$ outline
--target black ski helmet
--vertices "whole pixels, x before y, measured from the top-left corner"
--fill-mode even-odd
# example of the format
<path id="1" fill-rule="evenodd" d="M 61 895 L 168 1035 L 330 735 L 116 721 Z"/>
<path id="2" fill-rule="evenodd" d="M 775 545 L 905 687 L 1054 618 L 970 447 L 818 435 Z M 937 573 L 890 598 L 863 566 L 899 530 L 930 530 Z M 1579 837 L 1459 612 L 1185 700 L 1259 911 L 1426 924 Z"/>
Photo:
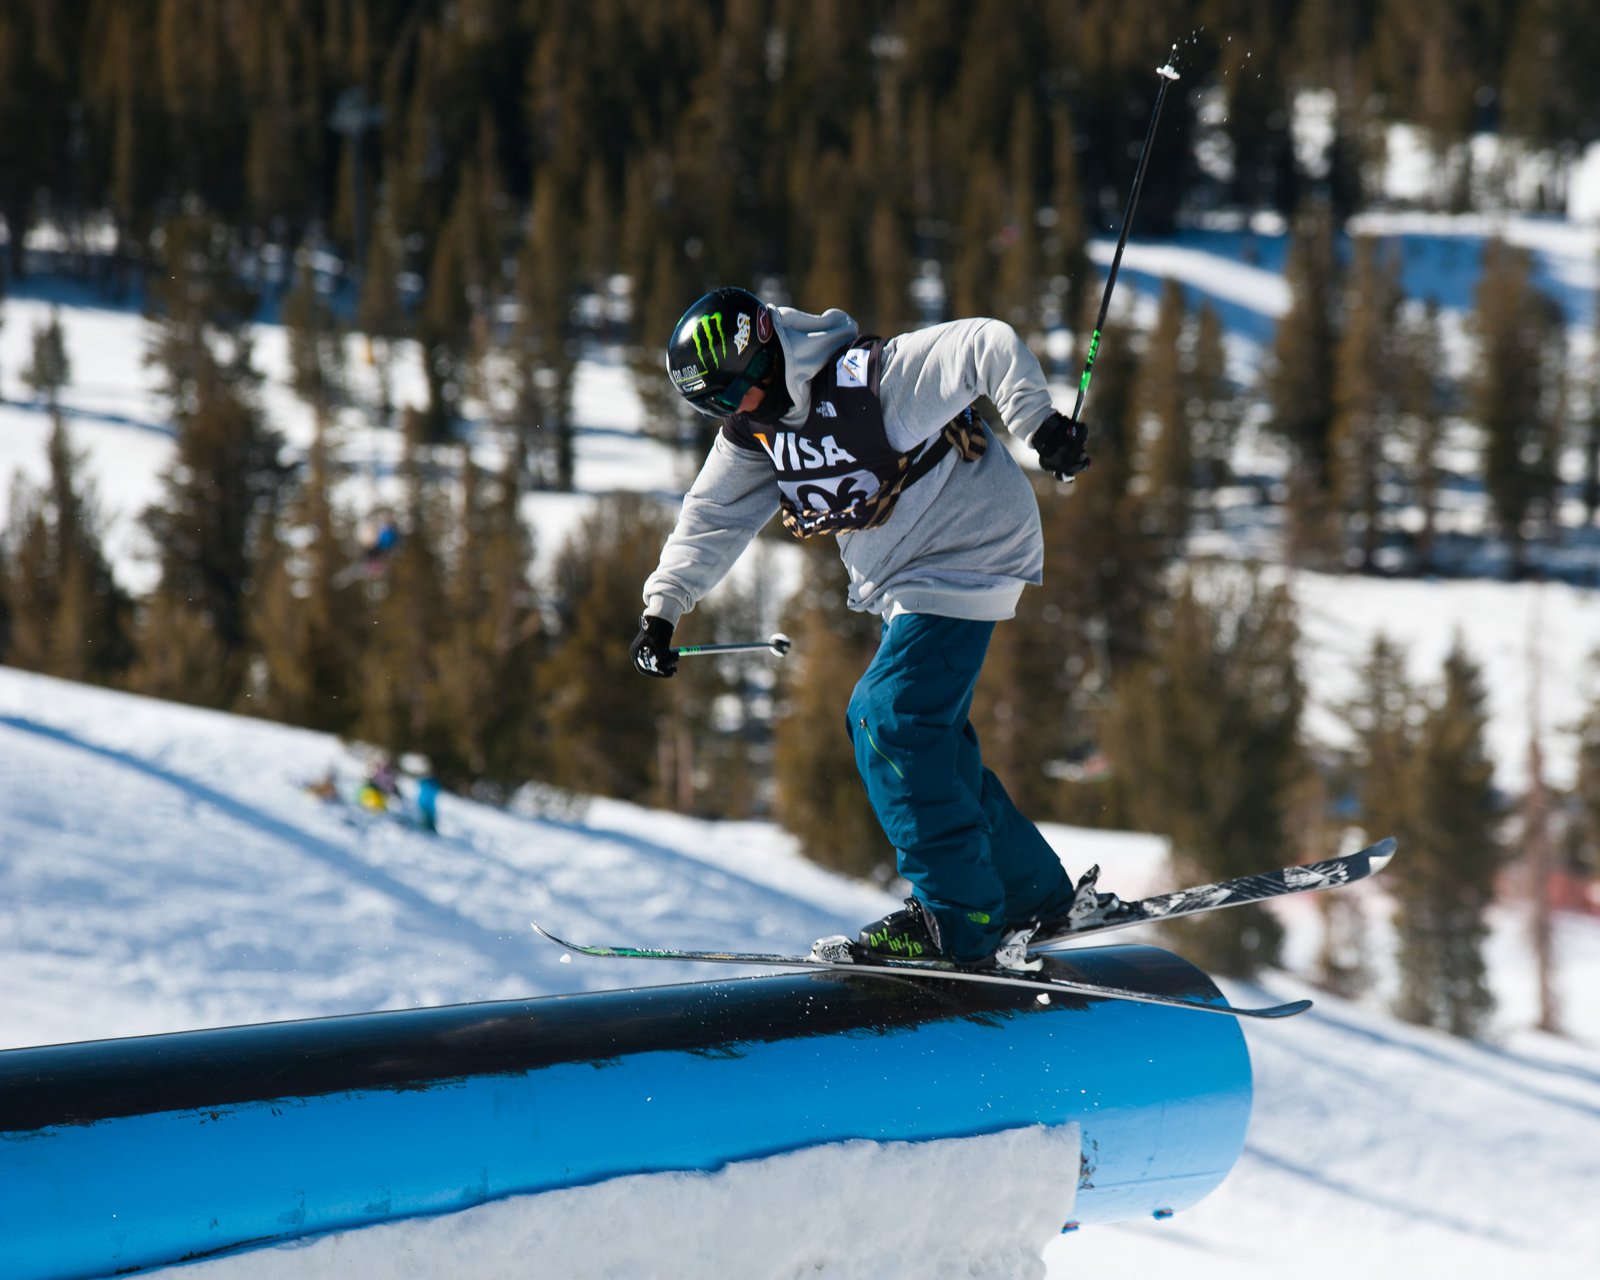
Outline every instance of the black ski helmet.
<path id="1" fill-rule="evenodd" d="M 756 295 L 740 287 L 723 287 L 706 294 L 689 307 L 675 326 L 666 351 L 666 367 L 674 386 L 697 411 L 717 418 L 733 414 L 751 387 L 764 381 L 777 392 L 783 389 L 784 358 L 770 310 Z"/>

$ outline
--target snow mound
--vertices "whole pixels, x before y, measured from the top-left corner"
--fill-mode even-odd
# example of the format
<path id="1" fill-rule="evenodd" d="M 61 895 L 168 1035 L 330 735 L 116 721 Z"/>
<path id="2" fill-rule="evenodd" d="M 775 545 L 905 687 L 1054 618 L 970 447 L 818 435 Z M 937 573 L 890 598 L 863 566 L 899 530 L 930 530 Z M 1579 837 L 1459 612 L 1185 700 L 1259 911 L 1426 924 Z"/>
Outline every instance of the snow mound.
<path id="1" fill-rule="evenodd" d="M 731 1165 L 715 1173 L 666 1173 L 616 1178 L 594 1186 L 504 1200 L 445 1216 L 386 1224 L 212 1260 L 192 1267 L 193 1280 L 343 1280 L 350 1276 L 449 1276 L 456 1280 L 476 1280 L 533 1274 L 615 1280 L 702 1276 L 824 1277 L 828 1280 L 870 1280 L 913 1274 L 925 1280 L 1042 1280 L 1046 1273 L 1040 1254 L 1070 1216 L 1079 1167 L 1078 1126 L 1035 1126 L 974 1138 L 912 1143 L 842 1142 Z"/>

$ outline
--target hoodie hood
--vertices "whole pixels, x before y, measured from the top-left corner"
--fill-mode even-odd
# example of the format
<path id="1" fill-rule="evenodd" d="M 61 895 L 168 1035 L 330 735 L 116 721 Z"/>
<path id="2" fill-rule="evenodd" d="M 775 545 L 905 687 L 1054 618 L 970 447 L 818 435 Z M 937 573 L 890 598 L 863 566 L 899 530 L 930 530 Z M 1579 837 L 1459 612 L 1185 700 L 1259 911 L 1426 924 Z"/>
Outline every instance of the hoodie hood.
<path id="1" fill-rule="evenodd" d="M 775 329 L 785 356 L 785 384 L 793 406 L 780 419 L 786 424 L 797 425 L 806 421 L 810 411 L 810 382 L 835 352 L 858 337 L 859 327 L 854 319 L 840 309 L 831 308 L 819 315 L 781 306 L 769 307 L 775 319 Z"/>

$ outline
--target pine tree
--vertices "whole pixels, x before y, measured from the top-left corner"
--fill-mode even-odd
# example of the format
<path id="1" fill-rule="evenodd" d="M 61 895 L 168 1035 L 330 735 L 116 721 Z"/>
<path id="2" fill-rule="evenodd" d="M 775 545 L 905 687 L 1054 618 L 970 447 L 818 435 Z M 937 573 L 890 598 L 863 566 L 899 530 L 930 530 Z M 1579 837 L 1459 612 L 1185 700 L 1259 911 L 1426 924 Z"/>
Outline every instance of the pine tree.
<path id="1" fill-rule="evenodd" d="M 486 483 L 464 448 L 459 470 L 462 481 L 453 567 L 445 582 L 447 621 L 435 655 L 430 701 L 446 747 L 432 759 L 435 771 L 446 785 L 470 785 L 507 796 L 536 770 L 544 724 L 533 678 L 543 653 L 540 617 L 527 575 L 533 552 L 532 538 L 519 513 L 526 463 L 519 450 L 512 448 L 491 485 Z"/>
<path id="2" fill-rule="evenodd" d="M 1078 708 L 1076 695 L 1093 662 L 1084 637 L 1074 626 L 1073 603 L 1047 562 L 1045 584 L 1023 592 L 1014 618 L 996 627 L 970 714 L 983 748 L 984 763 L 998 775 L 1019 809 L 1039 819 L 1069 817 L 1059 771 L 1083 754 L 1092 730 Z M 1056 481 L 1044 478 L 1034 480 L 1041 504 L 1066 501 L 1054 492 Z"/>
<path id="3" fill-rule="evenodd" d="M 547 727 L 546 777 L 560 787 L 639 801 L 656 798 L 660 774 L 659 745 L 662 723 L 674 699 L 695 697 L 693 676 L 686 672 L 670 683 L 635 676 L 628 652 L 641 613 L 640 589 L 657 561 L 669 527 L 663 515 L 641 495 L 623 494 L 602 497 L 558 556 L 550 603 L 559 622 L 549 655 L 538 669 L 538 689 Z"/>
<path id="4" fill-rule="evenodd" d="M 1041 329 L 1044 274 L 1037 213 L 1044 187 L 1040 149 L 1040 130 L 1032 92 L 1018 94 L 1013 103 L 1006 167 L 1000 189 L 999 221 L 992 232 L 994 300 L 989 312 L 1005 320 L 1026 337 Z"/>
<path id="5" fill-rule="evenodd" d="M 1197 483 L 1208 496 L 1207 509 L 1214 524 L 1220 525 L 1221 515 L 1216 502 L 1216 492 L 1232 478 L 1232 455 L 1242 414 L 1241 398 L 1228 374 L 1225 335 L 1216 309 L 1206 301 L 1198 307 L 1195 329 L 1193 365 L 1190 377 L 1190 408 L 1194 415 L 1193 444 Z"/>
<path id="6" fill-rule="evenodd" d="M 239 91 L 246 104 L 243 123 L 246 139 L 243 161 L 245 194 L 252 223 L 277 237 L 298 239 L 306 220 L 313 156 L 305 154 L 306 142 L 323 138 L 322 119 L 327 112 L 314 83 L 306 83 L 299 74 L 312 69 L 295 56 L 291 16 L 262 7 L 242 10 L 236 40 L 244 59 Z M 306 129 L 307 117 L 316 122 L 316 128 Z"/>
<path id="7" fill-rule="evenodd" d="M 1051 295 L 1056 301 L 1060 317 L 1068 321 L 1085 313 L 1089 288 L 1094 275 L 1087 252 L 1087 233 L 1083 195 L 1079 171 L 1079 140 L 1071 108 L 1064 101 L 1054 106 L 1051 114 L 1052 182 L 1047 231 L 1041 246 Z"/>
<path id="8" fill-rule="evenodd" d="M 157 206 L 170 171 L 158 84 L 148 71 L 155 57 L 155 31 L 147 12 L 115 0 L 101 0 L 87 13 L 84 46 L 83 105 L 94 183 L 115 231 L 112 261 L 114 282 L 119 289 L 129 283 L 125 272 L 130 258 L 146 240 L 157 217 Z"/>
<path id="9" fill-rule="evenodd" d="M 1420 518 L 1415 540 L 1414 564 L 1418 572 L 1430 572 L 1434 567 L 1437 514 L 1444 477 L 1440 454 L 1444 440 L 1444 417 L 1451 397 L 1442 348 L 1437 304 L 1431 301 L 1425 307 L 1415 308 L 1403 319 L 1399 336 L 1399 404 L 1404 415 L 1402 435 L 1409 447 L 1404 476 Z"/>
<path id="10" fill-rule="evenodd" d="M 159 367 L 177 431 L 176 456 L 163 478 L 164 497 L 140 518 L 156 549 L 160 578 L 142 617 L 138 646 L 141 658 L 131 675 L 136 688 L 159 696 L 229 707 L 242 690 L 248 655 L 247 602 L 263 534 L 274 521 L 286 469 L 280 459 L 281 438 L 267 426 L 253 396 L 259 376 L 252 367 L 249 321 L 256 299 L 233 270 L 233 238 L 217 221 L 186 214 L 166 224 L 160 271 L 152 282 L 150 300 L 155 329 L 149 360 Z"/>
<path id="11" fill-rule="evenodd" d="M 1336 308 L 1339 290 L 1338 271 L 1330 215 L 1323 205 L 1314 202 L 1300 209 L 1292 233 L 1285 273 L 1291 292 L 1290 309 L 1278 324 L 1266 389 L 1271 408 L 1270 427 L 1286 441 L 1290 450 L 1287 558 L 1293 564 L 1315 567 L 1334 561 L 1329 507 L 1331 486 L 1331 435 L 1335 414 L 1335 353 L 1338 336 Z"/>
<path id="12" fill-rule="evenodd" d="M 332 309 L 318 292 L 315 276 L 310 269 L 310 250 L 303 248 L 297 256 L 298 271 L 295 284 L 284 300 L 280 316 L 287 333 L 291 387 L 319 415 L 324 416 L 344 398 L 345 360 L 343 335 Z"/>
<path id="13" fill-rule="evenodd" d="M 367 255 L 361 278 L 362 290 L 356 314 L 356 326 L 368 335 L 376 337 L 395 337 L 404 332 L 406 321 L 399 286 L 399 278 L 404 262 L 404 252 L 400 235 L 389 206 L 385 204 L 379 208 L 367 246 Z"/>
<path id="14" fill-rule="evenodd" d="M 440 547 L 449 528 L 447 500 L 429 460 L 422 414 L 413 409 L 406 414 L 406 445 L 399 467 L 405 495 L 398 522 L 402 533 L 380 578 L 373 584 L 372 623 L 360 666 L 357 693 L 360 710 L 354 733 L 393 755 L 415 750 L 431 756 L 445 755 L 446 734 L 433 717 L 429 695 L 437 675 L 434 661 L 448 624 L 445 588 L 445 562 Z"/>
<path id="15" fill-rule="evenodd" d="M 345 572 L 355 554 L 351 532 L 332 503 L 333 470 L 326 422 L 319 418 L 317 433 L 286 510 L 283 527 L 271 526 L 264 534 L 254 578 L 260 584 L 250 598 L 248 620 L 254 648 L 261 657 L 251 684 L 250 708 L 267 717 L 332 733 L 348 733 L 359 714 L 358 674 L 370 619 L 359 585 Z"/>
<path id="16" fill-rule="evenodd" d="M 406 333 L 408 321 L 400 290 L 400 277 L 405 256 L 389 205 L 380 208 L 368 242 L 355 320 L 356 327 L 364 336 L 364 356 L 375 368 L 378 381 L 379 413 L 382 420 L 390 420 L 394 410 L 392 383 L 394 355 L 392 340 Z"/>
<path id="17" fill-rule="evenodd" d="M 1305 769 L 1299 722 L 1305 694 L 1296 663 L 1297 630 L 1292 600 L 1284 587 L 1269 587 L 1255 574 L 1241 583 L 1219 577 L 1186 581 L 1154 635 L 1151 659 L 1118 677 L 1106 740 L 1131 816 L 1140 829 L 1159 832 L 1171 838 L 1176 879 L 1202 883 L 1276 864 L 1291 841 L 1287 822 L 1293 794 Z M 1257 911 L 1239 919 L 1234 912 L 1196 921 L 1182 935 L 1187 954 L 1206 967 L 1242 977 L 1277 961 L 1284 929 L 1271 914 Z"/>
<path id="18" fill-rule="evenodd" d="M 734 5 L 717 24 L 709 53 L 691 85 L 676 130 L 675 181 L 686 195 L 682 210 L 688 235 L 697 241 L 701 268 L 711 280 L 735 282 L 749 280 L 759 255 L 757 247 L 767 220 L 757 176 L 761 168 L 765 132 L 750 122 L 777 89 L 764 76 L 768 18 L 760 5 Z M 819 211 L 846 193 L 829 185 L 830 201 L 819 202 Z M 793 278 L 801 279 L 805 269 L 796 264 Z"/>
<path id="19" fill-rule="evenodd" d="M 129 672 L 128 684 L 133 690 L 156 697 L 219 709 L 232 709 L 238 704 L 244 679 L 240 655 L 225 646 L 208 616 L 173 594 L 155 592 L 141 600 L 135 638 L 137 657 Z"/>
<path id="20" fill-rule="evenodd" d="M 1268 207 L 1288 216 L 1296 211 L 1301 199 L 1301 175 L 1297 165 L 1290 123 L 1293 117 L 1285 65 L 1281 60 L 1262 56 L 1258 51 L 1285 47 L 1288 41 L 1293 14 L 1292 6 L 1250 4 L 1239 25 L 1240 38 L 1229 41 L 1221 57 L 1221 83 L 1227 95 L 1225 127 L 1233 158 L 1230 202 L 1237 207 L 1248 209 Z"/>
<path id="21" fill-rule="evenodd" d="M 690 465 L 698 469 L 718 428 L 716 421 L 696 412 L 681 398 L 663 371 L 662 356 L 676 322 L 701 291 L 676 253 L 664 245 L 658 252 L 637 316 L 636 344 L 630 351 L 629 364 L 634 390 L 643 405 L 648 434 L 684 450 Z"/>
<path id="22" fill-rule="evenodd" d="M 146 70 L 158 80 L 170 138 L 170 154 L 175 170 L 170 180 L 172 194 L 203 197 L 203 204 L 229 219 L 240 211 L 245 191 L 244 162 L 247 138 L 245 103 L 238 92 L 240 69 L 230 40 L 232 23 L 221 7 L 203 0 L 155 0 L 156 65 Z"/>
<path id="23" fill-rule="evenodd" d="M 1445 661 L 1442 691 L 1429 708 L 1419 730 L 1407 778 L 1409 783 L 1408 820 L 1398 833 L 1405 855 L 1397 861 L 1391 886 L 1397 899 L 1396 923 L 1400 985 L 1395 1007 L 1397 1014 L 1410 1022 L 1442 1028 L 1460 1037 L 1480 1034 L 1493 1008 L 1482 950 L 1488 935 L 1486 914 L 1494 895 L 1494 881 L 1503 859 L 1495 834 L 1497 817 L 1491 765 L 1486 748 L 1487 715 L 1481 672 L 1458 643 Z"/>
<path id="24" fill-rule="evenodd" d="M 207 689 L 206 705 L 230 706 L 243 685 L 250 639 L 245 614 L 264 533 L 274 518 L 286 470 L 279 459 L 280 442 L 240 387 L 214 368 L 200 371 L 190 390 L 192 401 L 176 415 L 178 435 L 175 459 L 163 477 L 164 498 L 144 511 L 140 521 L 157 550 L 160 578 L 154 592 L 167 607 L 147 610 L 139 639 L 141 661 L 134 674 L 136 688 L 157 696 L 189 701 L 191 689 Z M 187 685 L 192 669 L 183 659 L 197 667 L 215 663 L 203 679 Z M 156 653 L 170 644 L 177 651 L 171 659 L 155 660 Z M 210 635 L 206 644 L 190 644 L 200 630 Z M 178 628 L 171 637 L 159 629 L 169 623 Z M 170 673 L 179 683 L 166 683 Z"/>
<path id="25" fill-rule="evenodd" d="M 1146 442 L 1142 452 L 1146 510 L 1149 526 L 1167 557 L 1181 554 L 1192 520 L 1192 496 L 1194 476 L 1194 425 L 1190 415 L 1191 363 L 1184 346 L 1188 314 L 1182 287 L 1173 280 L 1164 281 L 1155 327 L 1150 334 L 1139 384 L 1139 403 Z"/>
<path id="26" fill-rule="evenodd" d="M 1506 57 L 1502 92 L 1507 130 L 1540 148 L 1556 148 L 1569 157 L 1576 154 L 1583 144 L 1600 137 L 1600 91 L 1594 83 L 1593 69 L 1600 57 L 1600 37 L 1595 33 L 1591 10 L 1580 0 L 1529 0 L 1515 8 L 1515 23 Z"/>
<path id="27" fill-rule="evenodd" d="M 996 310 L 995 283 L 995 253 L 1006 214 L 1002 193 L 1002 169 L 999 159 L 985 149 L 974 154 L 969 159 L 969 179 L 963 194 L 955 236 L 953 258 L 948 276 L 949 304 L 953 314 L 959 316 L 988 315 Z"/>
<path id="28" fill-rule="evenodd" d="M 0 564 L 9 564 L 9 571 L 0 575 L 0 609 L 8 618 L 9 641 L 5 659 L 10 665 L 76 680 L 108 684 L 119 678 L 131 662 L 132 601 L 116 582 L 103 545 L 102 522 L 94 487 L 82 474 L 83 458 L 72 446 L 64 421 L 57 413 L 48 445 L 49 480 L 35 491 L 19 478 L 14 482 L 4 537 L 0 537 Z"/>
<path id="29" fill-rule="evenodd" d="M 64 48 L 56 48 L 55 25 L 62 20 L 52 5 L 10 5 L 0 7 L 0 216 L 7 228 L 5 273 L 20 276 L 25 266 L 23 248 L 41 198 L 53 189 L 64 196 L 66 192 L 63 140 L 68 134 L 74 86 Z"/>
<path id="30" fill-rule="evenodd" d="M 426 443 L 439 444 L 451 437 L 459 419 L 469 376 L 472 320 L 473 214 L 464 194 L 454 202 L 450 216 L 433 242 L 433 252 L 428 270 L 426 295 L 417 313 L 415 332 L 421 346 L 428 397 L 421 425 Z"/>
<path id="31" fill-rule="evenodd" d="M 914 326 L 915 320 L 910 294 L 912 275 L 909 231 L 901 214 L 888 200 L 874 203 L 867 243 L 867 257 L 872 265 L 872 283 L 871 318 L 866 327 L 887 336 L 899 333 Z"/>
<path id="32" fill-rule="evenodd" d="M 1357 240 L 1344 326 L 1336 352 L 1335 413 L 1329 433 L 1330 475 L 1335 499 L 1357 542 L 1358 563 L 1365 573 L 1375 570 L 1384 532 L 1381 490 L 1385 477 L 1385 444 L 1396 432 L 1402 383 L 1398 355 L 1397 314 L 1401 301 L 1398 283 L 1398 262 L 1393 254 L 1384 254 L 1378 242 L 1366 236 Z"/>
<path id="33" fill-rule="evenodd" d="M 48 322 L 34 327 L 31 364 L 22 373 L 23 381 L 43 398 L 52 414 L 56 413 L 60 391 L 71 381 L 71 365 L 66 349 L 64 333 L 60 321 L 59 308 L 52 307 Z"/>
<path id="34" fill-rule="evenodd" d="M 159 370 L 161 389 L 177 416 L 194 411 L 201 394 L 218 383 L 234 384 L 246 395 L 260 378 L 253 369 L 251 324 L 261 300 L 237 270 L 238 247 L 236 236 L 220 219 L 189 211 L 169 219 L 161 226 L 155 269 L 148 274 L 147 312 L 154 328 L 146 362 Z"/>
<path id="35" fill-rule="evenodd" d="M 1137 400 L 1140 360 L 1119 320 L 1115 332 L 1108 332 L 1095 365 L 1091 391 L 1084 410 L 1093 467 L 1069 485 L 1041 481 L 1043 492 L 1040 503 L 1046 546 L 1069 549 L 1067 554 L 1054 556 L 1046 566 L 1046 591 L 1060 591 L 1056 599 L 1083 671 L 1104 679 L 1144 654 L 1149 612 L 1164 596 L 1165 547 L 1152 531 L 1145 501 L 1136 484 Z"/>
<path id="36" fill-rule="evenodd" d="M 1364 827 L 1372 839 L 1399 833 L 1410 825 L 1411 790 L 1408 782 L 1421 712 L 1418 696 L 1408 680 L 1404 652 L 1381 633 L 1375 640 L 1361 671 L 1358 695 L 1343 708 L 1343 716 L 1351 730 L 1355 746 L 1353 762 L 1354 784 Z"/>
<path id="37" fill-rule="evenodd" d="M 1497 82 L 1498 76 L 1473 46 L 1473 35 L 1488 48 L 1503 47 L 1508 34 L 1497 14 L 1506 12 L 1503 6 L 1478 6 L 1469 13 L 1452 0 L 1422 0 L 1412 4 L 1387 4 L 1376 11 L 1373 44 L 1376 89 L 1394 103 L 1395 116 L 1420 123 L 1440 160 L 1467 138 L 1473 125 L 1474 91 L 1478 85 Z M 1449 165 L 1439 164 L 1440 171 L 1448 172 Z"/>
<path id="38" fill-rule="evenodd" d="M 1484 480 L 1495 522 L 1509 552 L 1508 573 L 1521 578 L 1528 570 L 1530 524 L 1537 519 L 1552 520 L 1558 475 L 1559 433 L 1563 410 L 1565 353 L 1564 322 L 1559 306 L 1532 283 L 1533 260 L 1529 251 L 1495 240 L 1485 246 L 1484 263 L 1475 298 L 1474 328 L 1479 342 L 1478 372 L 1471 389 L 1471 410 L 1482 432 Z"/>
<path id="39" fill-rule="evenodd" d="M 576 427 L 573 421 L 572 391 L 576 362 L 569 333 L 569 313 L 576 284 L 575 232 L 563 207 L 554 174 L 546 172 L 537 176 L 527 236 L 516 261 L 518 319 L 511 336 L 514 358 L 517 415 L 534 472 L 549 486 L 568 491 L 574 484 Z M 659 355 L 654 370 L 660 379 Z"/>

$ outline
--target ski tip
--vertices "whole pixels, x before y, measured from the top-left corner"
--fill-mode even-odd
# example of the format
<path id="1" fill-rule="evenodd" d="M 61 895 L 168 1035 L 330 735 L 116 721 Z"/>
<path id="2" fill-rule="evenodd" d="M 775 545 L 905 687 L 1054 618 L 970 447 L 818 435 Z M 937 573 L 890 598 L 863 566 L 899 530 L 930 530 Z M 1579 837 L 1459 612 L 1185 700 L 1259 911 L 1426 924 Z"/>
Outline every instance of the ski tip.
<path id="1" fill-rule="evenodd" d="M 1272 1016 L 1281 1018 L 1294 1016 L 1307 1011 L 1313 1007 L 1313 1000 L 1306 998 L 1284 1004 L 1276 1007 L 1272 1012 Z"/>
<path id="2" fill-rule="evenodd" d="M 1391 836 L 1383 839 L 1370 846 L 1367 851 L 1372 874 L 1381 871 L 1393 857 L 1396 851 L 1397 843 L 1395 837 Z"/>

